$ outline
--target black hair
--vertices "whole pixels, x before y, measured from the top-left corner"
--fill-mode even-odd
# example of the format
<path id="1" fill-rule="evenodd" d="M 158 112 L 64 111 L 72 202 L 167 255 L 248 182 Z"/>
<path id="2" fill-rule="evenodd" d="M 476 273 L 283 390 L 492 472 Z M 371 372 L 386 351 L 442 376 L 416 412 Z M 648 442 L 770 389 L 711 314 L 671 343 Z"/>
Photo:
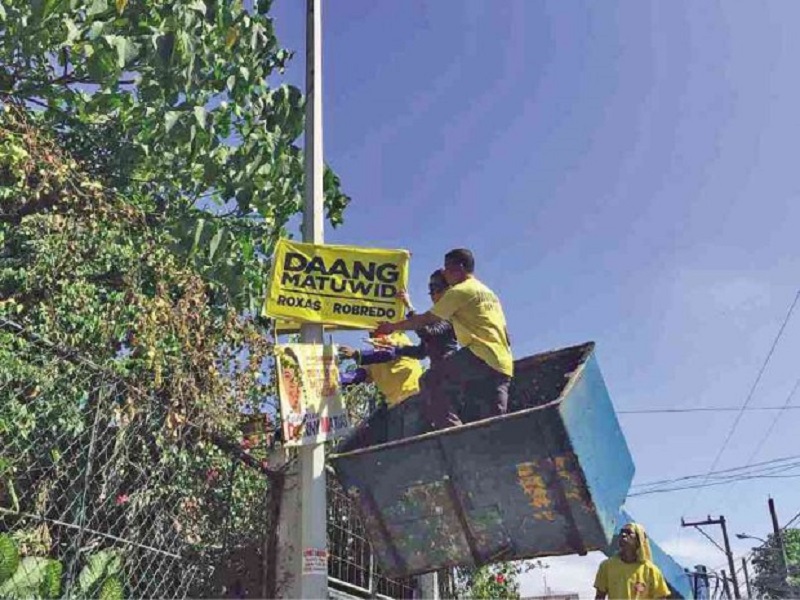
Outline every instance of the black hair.
<path id="1" fill-rule="evenodd" d="M 461 248 L 451 250 L 445 254 L 445 263 L 450 262 L 458 264 L 469 274 L 474 272 L 475 263 L 473 254 L 469 249 Z"/>
<path id="2" fill-rule="evenodd" d="M 292 348 L 287 346 L 282 348 L 282 352 L 286 355 L 288 355 L 298 366 L 299 368 L 300 364 L 300 360 L 298 356 Z"/>
<path id="3" fill-rule="evenodd" d="M 449 287 L 445 278 L 443 269 L 437 269 L 430 275 L 429 280 L 429 288 L 434 286 L 440 290 L 444 290 Z"/>

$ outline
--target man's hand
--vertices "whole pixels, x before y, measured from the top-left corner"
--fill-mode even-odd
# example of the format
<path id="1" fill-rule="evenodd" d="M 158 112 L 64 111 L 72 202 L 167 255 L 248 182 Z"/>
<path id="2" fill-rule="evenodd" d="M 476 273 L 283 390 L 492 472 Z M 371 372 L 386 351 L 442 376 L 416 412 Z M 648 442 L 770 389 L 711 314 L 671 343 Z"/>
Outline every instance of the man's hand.
<path id="1" fill-rule="evenodd" d="M 393 349 L 397 347 L 390 338 L 383 336 L 376 336 L 365 340 L 365 341 L 371 345 L 377 350 L 386 350 Z"/>
<path id="2" fill-rule="evenodd" d="M 407 310 L 414 310 L 410 299 L 410 296 L 406 290 L 401 290 L 397 292 L 396 297 L 402 301 Z"/>
<path id="3" fill-rule="evenodd" d="M 381 322 L 375 330 L 374 333 L 377 336 L 388 335 L 396 331 L 394 324 L 387 322 Z"/>

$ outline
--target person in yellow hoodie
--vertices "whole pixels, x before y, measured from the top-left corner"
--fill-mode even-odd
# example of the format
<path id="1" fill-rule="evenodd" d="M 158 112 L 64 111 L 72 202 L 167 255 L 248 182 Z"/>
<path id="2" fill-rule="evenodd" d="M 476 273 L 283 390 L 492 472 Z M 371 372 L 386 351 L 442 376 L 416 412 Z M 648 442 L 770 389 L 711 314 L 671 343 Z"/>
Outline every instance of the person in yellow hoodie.
<path id="1" fill-rule="evenodd" d="M 620 531 L 618 538 L 619 551 L 616 555 L 605 560 L 600 564 L 595 580 L 596 600 L 608 598 L 612 600 L 625 599 L 652 599 L 669 597 L 671 592 L 660 570 L 652 561 L 652 555 L 648 539 L 643 527 L 636 523 L 627 523 Z"/>
<path id="2" fill-rule="evenodd" d="M 372 382 L 385 397 L 389 407 L 396 406 L 407 398 L 416 394 L 420 391 L 419 380 L 423 370 L 419 360 L 398 354 L 395 349 L 414 345 L 406 334 L 398 332 L 387 336 L 371 337 L 375 349 L 355 350 L 346 346 L 339 346 L 340 357 L 353 359 L 359 367 L 353 371 L 341 374 L 342 387 L 364 382 Z"/>
<path id="3" fill-rule="evenodd" d="M 404 425 L 406 418 L 403 402 L 407 399 L 418 394 L 420 390 L 420 378 L 424 372 L 419 359 L 403 355 L 400 349 L 413 347 L 412 342 L 405 333 L 396 333 L 386 336 L 370 336 L 374 348 L 366 350 L 355 350 L 346 346 L 339 346 L 339 357 L 354 360 L 358 366 L 355 370 L 342 373 L 340 379 L 343 388 L 359 383 L 373 383 L 386 399 L 386 403 L 379 405 L 369 417 L 369 433 L 364 433 L 370 441 L 369 445 L 399 439 L 405 436 Z"/>

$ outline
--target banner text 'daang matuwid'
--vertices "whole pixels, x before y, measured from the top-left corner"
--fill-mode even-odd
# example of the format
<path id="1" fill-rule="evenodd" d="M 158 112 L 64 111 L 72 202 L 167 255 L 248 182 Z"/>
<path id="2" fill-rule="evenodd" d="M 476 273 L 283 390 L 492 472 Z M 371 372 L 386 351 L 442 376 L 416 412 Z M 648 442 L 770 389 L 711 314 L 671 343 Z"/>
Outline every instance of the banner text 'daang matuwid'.
<path id="1" fill-rule="evenodd" d="M 397 292 L 407 287 L 409 254 L 406 250 L 388 250 L 335 245 L 317 245 L 281 240 L 276 245 L 269 293 L 264 307 L 267 315 L 296 321 L 323 323 L 369 329 L 384 321 L 397 321 L 404 318 L 402 302 L 397 298 Z"/>

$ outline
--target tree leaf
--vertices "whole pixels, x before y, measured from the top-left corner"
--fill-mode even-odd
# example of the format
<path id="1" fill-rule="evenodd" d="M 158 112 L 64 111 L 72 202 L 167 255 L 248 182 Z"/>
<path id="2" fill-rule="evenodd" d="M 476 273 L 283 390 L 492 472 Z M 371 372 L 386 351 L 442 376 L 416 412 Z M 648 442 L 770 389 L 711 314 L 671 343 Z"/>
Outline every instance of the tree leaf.
<path id="1" fill-rule="evenodd" d="M 213 261 L 213 259 L 218 249 L 220 243 L 222 239 L 225 232 L 225 227 L 220 227 L 212 239 L 210 243 L 209 250 L 209 261 Z"/>
<path id="2" fill-rule="evenodd" d="M 195 229 L 194 238 L 192 246 L 190 251 L 190 255 L 194 255 L 199 245 L 206 222 L 204 218 L 199 218 L 197 222 Z"/>
<path id="3" fill-rule="evenodd" d="M 226 49 L 230 50 L 236 42 L 239 35 L 238 30 L 235 26 L 231 26 L 228 30 L 226 35 L 225 44 Z"/>
<path id="4" fill-rule="evenodd" d="M 96 15 L 104 13 L 108 10 L 108 5 L 107 0 L 92 0 L 92 1 L 87 11 L 87 16 L 92 17 Z"/>
<path id="5" fill-rule="evenodd" d="M 79 38 L 81 34 L 80 31 L 73 20 L 67 17 L 62 21 L 67 29 L 67 37 L 65 41 L 65 45 L 69 46 L 77 39 Z"/>
<path id="6" fill-rule="evenodd" d="M 201 129 L 205 130 L 206 126 L 206 122 L 207 112 L 204 106 L 194 106 L 194 114 L 197 122 Z"/>
<path id="7" fill-rule="evenodd" d="M 206 5 L 204 0 L 194 0 L 186 7 L 191 10 L 194 10 L 205 16 L 206 12 Z"/>
<path id="8" fill-rule="evenodd" d="M 96 47 L 93 53 L 88 60 L 87 69 L 94 82 L 99 83 L 105 83 L 110 78 L 116 75 L 118 70 L 113 53 L 104 48 Z"/>
<path id="9" fill-rule="evenodd" d="M 102 33 L 106 25 L 105 21 L 96 20 L 92 23 L 87 32 L 86 37 L 88 40 L 93 41 L 97 39 Z"/>
<path id="10" fill-rule="evenodd" d="M 105 578 L 118 574 L 122 566 L 122 561 L 117 551 L 103 550 L 89 555 L 87 562 L 78 577 L 78 586 L 83 595 L 90 597 L 97 597 L 96 588 Z"/>
<path id="11" fill-rule="evenodd" d="M 109 45 L 115 49 L 117 54 L 117 65 L 120 69 L 124 69 L 127 64 L 138 54 L 138 46 L 128 38 L 116 35 L 105 35 L 103 37 Z"/>
<path id="12" fill-rule="evenodd" d="M 120 14 L 124 11 L 127 5 L 128 1 L 129 0 L 117 0 L 115 1 L 117 13 Z"/>
<path id="13" fill-rule="evenodd" d="M 45 0 L 44 2 L 43 13 L 42 18 L 45 19 L 63 6 L 65 0 Z"/>
<path id="14" fill-rule="evenodd" d="M 167 111 L 165 115 L 165 126 L 167 134 L 172 129 L 178 120 L 180 116 L 180 111 Z"/>
<path id="15" fill-rule="evenodd" d="M 25 599 L 37 597 L 40 585 L 44 579 L 47 567 L 51 560 L 44 557 L 27 557 L 22 560 L 12 576 L 0 586 L 0 597 L 10 599 Z"/>

